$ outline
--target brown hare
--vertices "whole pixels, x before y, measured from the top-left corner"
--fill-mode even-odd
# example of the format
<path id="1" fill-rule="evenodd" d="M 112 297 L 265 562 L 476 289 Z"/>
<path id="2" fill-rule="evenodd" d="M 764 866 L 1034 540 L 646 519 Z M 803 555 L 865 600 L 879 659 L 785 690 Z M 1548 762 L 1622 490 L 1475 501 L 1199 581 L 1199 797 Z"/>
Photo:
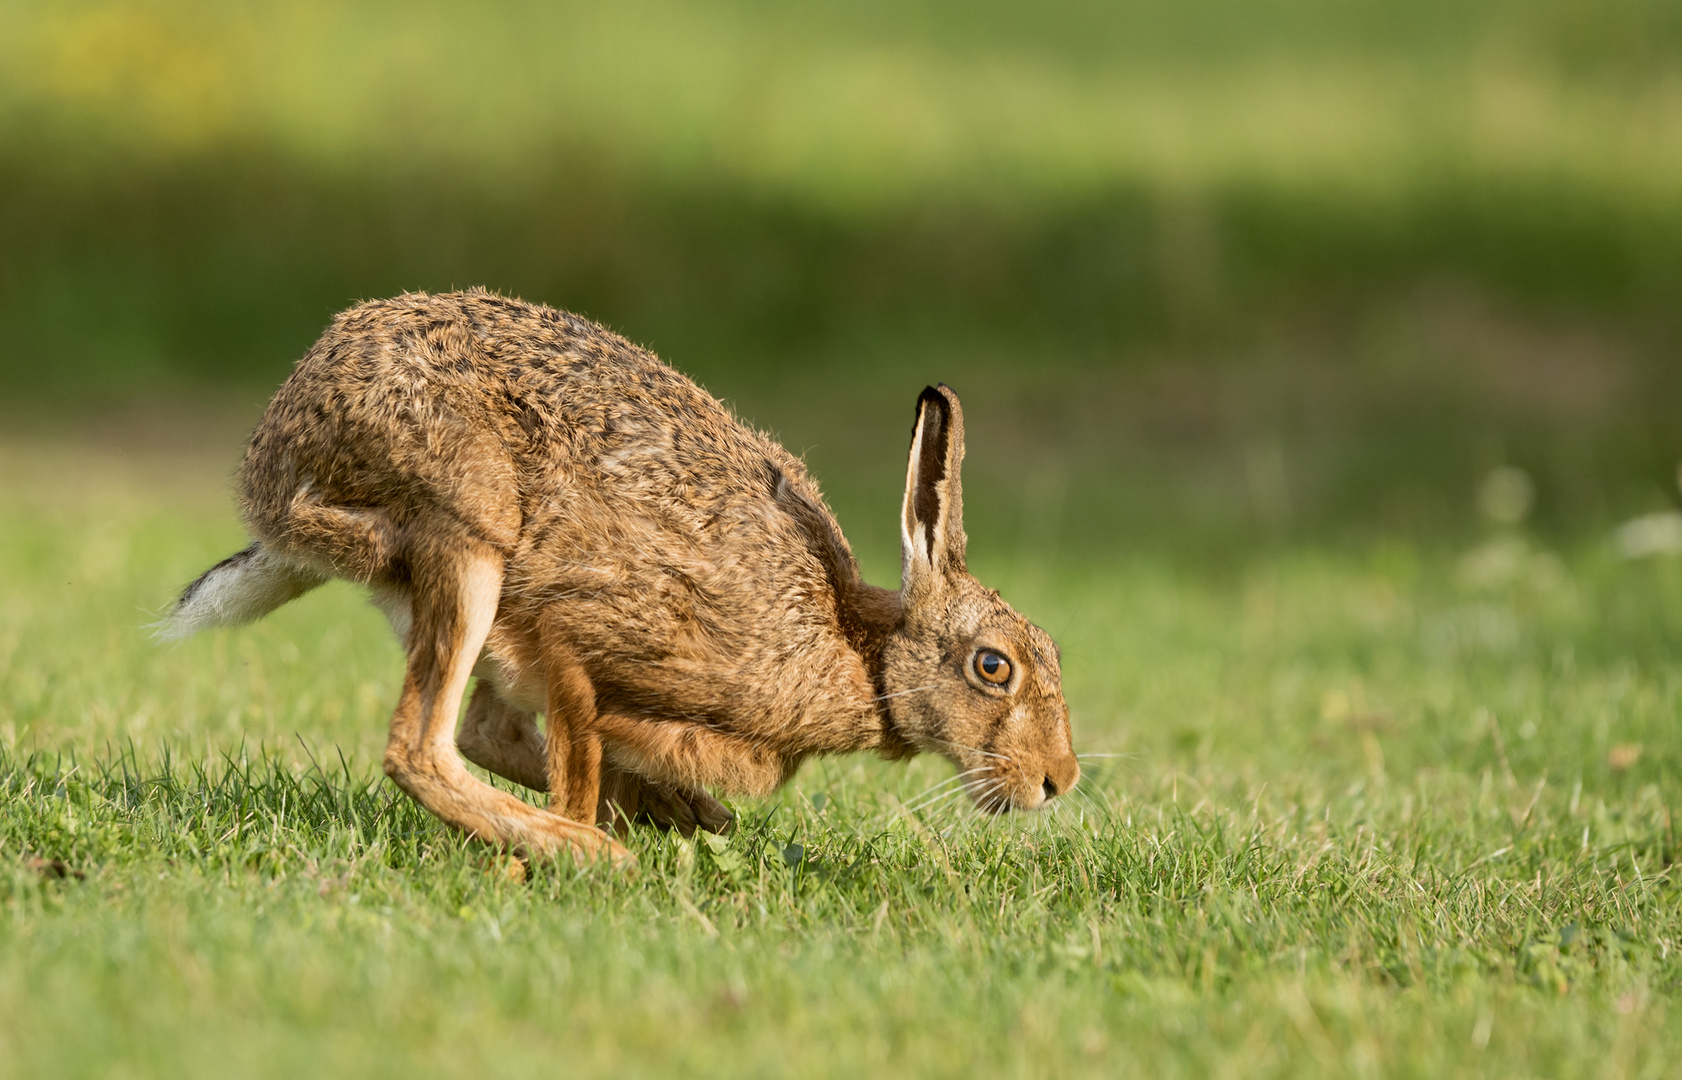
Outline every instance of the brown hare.
<path id="1" fill-rule="evenodd" d="M 943 385 L 919 396 L 902 512 L 903 582 L 898 592 L 863 583 L 848 544 L 801 462 L 649 353 L 578 316 L 476 290 L 369 302 L 340 314 L 277 392 L 251 439 L 240 470 L 242 513 L 256 542 L 202 574 L 178 599 L 161 627 L 168 638 L 255 619 L 335 576 L 366 584 L 407 649 L 407 670 L 384 757 L 385 772 L 432 813 L 467 834 L 528 853 L 629 860 L 627 850 L 595 824 L 643 818 L 685 829 L 725 829 L 731 816 L 705 789 L 756 795 L 772 791 L 813 754 L 871 750 L 894 760 L 929 750 L 953 760 L 981 809 L 1038 808 L 1078 780 L 1055 643 L 967 573 L 959 469 L 965 446 L 959 399 Z M 551 795 L 545 811 L 478 780 L 456 752 L 502 777 Z M 464 718 L 457 719 L 470 674 L 479 678 Z"/>

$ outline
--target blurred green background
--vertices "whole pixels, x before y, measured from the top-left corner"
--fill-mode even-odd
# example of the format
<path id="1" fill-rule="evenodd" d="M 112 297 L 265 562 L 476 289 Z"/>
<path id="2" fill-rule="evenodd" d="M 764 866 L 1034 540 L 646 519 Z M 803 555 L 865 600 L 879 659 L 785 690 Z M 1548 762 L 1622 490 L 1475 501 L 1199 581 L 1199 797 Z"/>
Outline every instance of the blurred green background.
<path id="1" fill-rule="evenodd" d="M 971 412 L 971 533 L 1057 558 L 1127 549 L 1218 561 L 1291 542 L 1460 544 L 1480 528 L 1474 492 L 1493 467 L 1511 464 L 1535 479 L 1534 526 L 1561 539 L 1597 537 L 1626 516 L 1672 505 L 1682 438 L 1682 7 L 1669 0 L 1190 0 L 1033 4 L 1012 0 L 694 4 L 189 2 L 3 3 L 0 26 L 0 421 L 22 440 L 95 439 L 123 449 L 202 447 L 227 469 L 267 395 L 335 311 L 365 297 L 478 284 L 584 313 L 649 346 L 808 457 L 876 576 L 892 578 L 897 475 L 913 396 L 926 381 L 951 382 Z"/>

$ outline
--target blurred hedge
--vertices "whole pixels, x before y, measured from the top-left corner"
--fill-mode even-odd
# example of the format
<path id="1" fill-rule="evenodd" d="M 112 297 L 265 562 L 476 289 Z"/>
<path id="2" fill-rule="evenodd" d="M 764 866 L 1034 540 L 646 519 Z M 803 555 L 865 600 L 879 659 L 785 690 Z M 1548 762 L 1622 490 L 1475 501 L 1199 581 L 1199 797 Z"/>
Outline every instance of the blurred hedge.
<path id="1" fill-rule="evenodd" d="M 705 5 L 419 4 L 0 3 L 0 277 L 0 390 L 11 400 L 85 409 L 142 394 L 234 386 L 260 397 L 337 310 L 360 297 L 480 283 L 598 317 L 758 411 L 847 437 L 858 417 L 825 420 L 842 400 L 897 432 L 899 385 L 946 377 L 1012 430 L 979 465 L 1010 477 L 1019 521 L 1043 516 L 1048 490 L 1095 501 L 1093 533 L 1173 536 L 1191 519 L 1223 537 L 1352 528 L 1437 530 L 1464 517 L 1480 471 L 1506 460 L 1543 480 L 1542 521 L 1562 529 L 1592 528 L 1662 498 L 1678 456 L 1682 269 L 1682 15 L 1660 0 L 1456 4 L 1267 0 L 1235 13 L 1227 3 L 777 5 L 742 2 Z"/>

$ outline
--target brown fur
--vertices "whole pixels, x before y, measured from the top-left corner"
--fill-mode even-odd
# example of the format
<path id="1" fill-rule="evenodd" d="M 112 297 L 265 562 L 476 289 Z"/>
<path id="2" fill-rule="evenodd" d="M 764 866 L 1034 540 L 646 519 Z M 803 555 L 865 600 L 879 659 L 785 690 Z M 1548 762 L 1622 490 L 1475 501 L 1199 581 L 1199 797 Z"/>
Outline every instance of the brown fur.
<path id="1" fill-rule="evenodd" d="M 369 302 L 339 315 L 278 391 L 253 436 L 240 473 L 243 513 L 259 544 L 237 558 L 275 559 L 266 595 L 287 599 L 329 576 L 367 583 L 408 647 L 408 671 L 386 754 L 387 774 L 445 821 L 477 837 L 530 850 L 626 859 L 624 849 L 593 827 L 599 816 L 620 825 L 637 815 L 682 828 L 725 828 L 730 816 L 704 789 L 767 794 L 814 754 L 870 750 L 895 758 L 935 750 L 971 771 L 964 782 L 983 808 L 1034 807 L 1077 781 L 1054 643 L 966 573 L 961 510 L 962 413 L 954 393 L 930 387 L 920 398 L 902 522 L 904 569 L 900 592 L 864 584 L 846 541 L 801 462 L 646 351 L 577 316 L 477 291 Z M 547 813 L 480 782 L 463 768 L 454 744 L 480 766 L 552 796 Z M 993 688 L 976 675 L 972 657 L 983 646 L 1010 658 L 1010 685 Z M 455 720 L 469 672 L 481 677 L 458 734 Z"/>

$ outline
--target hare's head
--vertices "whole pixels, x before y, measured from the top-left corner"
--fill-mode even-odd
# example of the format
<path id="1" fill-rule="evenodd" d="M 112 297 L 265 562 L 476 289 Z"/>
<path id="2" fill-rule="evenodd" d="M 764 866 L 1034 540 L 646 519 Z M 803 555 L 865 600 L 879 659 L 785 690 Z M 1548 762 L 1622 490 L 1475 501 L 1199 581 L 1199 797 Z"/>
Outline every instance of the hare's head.
<path id="1" fill-rule="evenodd" d="M 1058 646 L 1048 636 L 966 572 L 960 470 L 964 450 L 962 413 L 956 394 L 944 385 L 925 389 L 919 399 L 901 520 L 903 626 L 884 647 L 884 680 L 890 719 L 913 745 L 949 758 L 962 771 L 966 790 L 982 810 L 1035 809 L 1075 786 L 1081 769 L 1072 750 L 1068 709 L 1062 693 Z"/>

